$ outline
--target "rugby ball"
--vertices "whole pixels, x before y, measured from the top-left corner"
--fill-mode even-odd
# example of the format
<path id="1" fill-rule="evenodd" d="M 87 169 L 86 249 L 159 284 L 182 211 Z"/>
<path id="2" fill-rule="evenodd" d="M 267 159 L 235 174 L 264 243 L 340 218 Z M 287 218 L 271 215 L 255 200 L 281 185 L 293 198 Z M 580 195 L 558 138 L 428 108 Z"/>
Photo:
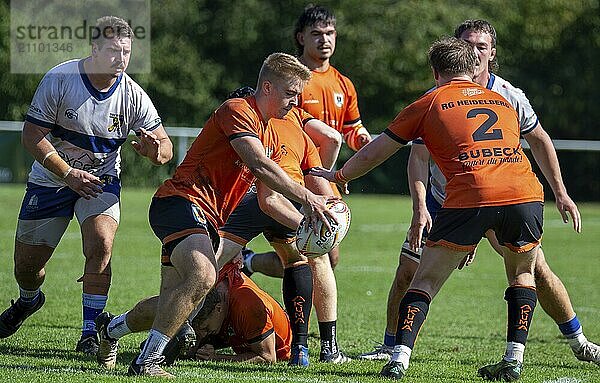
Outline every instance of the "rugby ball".
<path id="1" fill-rule="evenodd" d="M 327 253 L 339 245 L 346 235 L 350 226 L 351 218 L 350 210 L 346 203 L 341 200 L 333 200 L 327 203 L 328 208 L 336 218 L 337 224 L 330 219 L 329 221 L 332 231 L 328 230 L 321 220 L 317 224 L 317 230 L 313 230 L 313 227 L 307 223 L 306 219 L 302 219 L 296 234 L 296 244 L 298 249 L 301 254 L 309 258 L 318 257 Z"/>

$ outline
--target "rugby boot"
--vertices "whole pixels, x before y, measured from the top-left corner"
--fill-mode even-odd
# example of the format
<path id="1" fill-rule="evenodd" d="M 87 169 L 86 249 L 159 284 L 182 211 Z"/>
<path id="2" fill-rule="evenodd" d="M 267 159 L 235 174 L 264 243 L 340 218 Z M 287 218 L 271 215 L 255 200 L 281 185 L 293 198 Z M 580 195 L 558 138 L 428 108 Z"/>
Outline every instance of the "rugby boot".
<path id="1" fill-rule="evenodd" d="M 344 354 L 342 351 L 338 350 L 338 351 L 334 353 L 330 353 L 322 352 L 320 354 L 319 361 L 325 363 L 339 364 L 346 363 L 352 361 L 352 359 Z"/>
<path id="2" fill-rule="evenodd" d="M 381 376 L 394 380 L 400 380 L 405 374 L 406 370 L 401 362 L 397 361 L 389 361 L 382 369 L 380 373 Z"/>
<path id="3" fill-rule="evenodd" d="M 154 359 L 148 359 L 142 364 L 137 364 L 137 355 L 132 361 L 128 369 L 128 376 L 149 376 L 167 378 L 174 378 L 176 377 L 165 370 L 159 365 L 164 362 L 164 356 Z"/>
<path id="4" fill-rule="evenodd" d="M 369 360 L 383 360 L 390 361 L 393 351 L 393 347 L 384 344 L 375 347 L 372 351 L 361 354 L 357 357 L 360 359 Z"/>
<path id="5" fill-rule="evenodd" d="M 77 344 L 75 350 L 77 352 L 81 352 L 86 355 L 91 356 L 96 356 L 98 352 L 99 348 L 99 342 L 98 338 L 96 334 L 92 335 L 82 335 Z"/>
<path id="6" fill-rule="evenodd" d="M 37 301 L 34 305 L 29 307 L 23 303 L 20 297 L 17 301 L 11 300 L 11 306 L 0 315 L 0 338 L 7 338 L 16 332 L 27 318 L 40 309 L 45 304 L 45 295 L 40 291 Z"/>
<path id="7" fill-rule="evenodd" d="M 574 354 L 578 360 L 582 361 L 595 363 L 595 364 L 600 366 L 600 346 L 594 343 L 588 341 L 577 351 L 573 350 Z"/>
<path id="8" fill-rule="evenodd" d="M 112 369 L 115 367 L 116 363 L 118 348 L 118 339 L 112 339 L 108 334 L 108 325 L 115 316 L 108 312 L 102 312 L 95 320 L 97 330 L 99 337 L 99 343 L 98 350 L 96 354 L 96 359 L 99 365 L 106 367 L 104 368 Z"/>
<path id="9" fill-rule="evenodd" d="M 523 368 L 522 363 L 515 360 L 507 361 L 503 359 L 499 362 L 495 364 L 488 365 L 483 367 L 478 370 L 478 375 L 485 380 L 496 381 L 516 381 L 520 376 Z"/>
<path id="10" fill-rule="evenodd" d="M 176 335 L 168 342 L 163 351 L 164 361 L 164 365 L 171 366 L 175 361 L 177 359 L 186 355 L 188 350 L 195 344 L 196 339 L 196 335 L 194 330 L 188 321 L 186 320 Z"/>
<path id="11" fill-rule="evenodd" d="M 291 366 L 308 367 L 309 365 L 309 358 L 308 347 L 301 345 L 292 346 L 291 357 L 288 364 Z"/>

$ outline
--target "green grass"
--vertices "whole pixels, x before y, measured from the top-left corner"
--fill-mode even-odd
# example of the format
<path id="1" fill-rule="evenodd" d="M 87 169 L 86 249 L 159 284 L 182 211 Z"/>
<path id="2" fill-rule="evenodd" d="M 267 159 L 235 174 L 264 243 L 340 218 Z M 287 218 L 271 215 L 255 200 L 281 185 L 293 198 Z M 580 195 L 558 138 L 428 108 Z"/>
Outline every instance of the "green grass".
<path id="1" fill-rule="evenodd" d="M 482 241 L 474 265 L 453 275 L 431 306 L 430 314 L 420 335 L 405 382 L 477 382 L 476 370 L 481 365 L 499 360 L 504 348 L 506 305 L 502 298 L 506 283 L 501 259 Z M 46 307 L 27 321 L 20 331 L 10 338 L 0 340 L 0 382 L 44 382 L 135 381 L 124 374 L 144 334 L 131 335 L 122 339 L 117 368 L 114 372 L 107 372 L 73 351 L 80 333 L 81 287 L 76 281 L 82 272 L 83 260 L 78 226 L 73 222 L 49 264 L 43 289 L 47 296 Z M 336 272 L 339 293 L 338 338 L 344 350 L 352 356 L 371 349 L 382 338 L 387 294 L 410 217 L 410 201 L 405 197 L 352 195 L 347 200 L 353 211 L 353 220 L 349 235 L 341 245 L 341 260 Z M 577 236 L 567 225 L 563 225 L 553 203 L 547 203 L 544 243 L 547 260 L 566 285 L 588 338 L 600 341 L 600 292 L 599 288 L 600 204 L 581 204 L 584 232 Z M 139 299 L 157 293 L 159 286 L 159 243 L 147 224 L 147 209 L 152 191 L 125 189 L 122 207 L 122 223 L 115 242 L 113 261 L 113 280 L 107 310 L 119 313 L 131 308 Z M 305 370 L 290 369 L 283 363 L 272 366 L 241 364 L 184 362 L 169 370 L 178 376 L 179 381 L 256 382 L 382 382 L 378 375 L 383 363 L 359 361 L 339 366 L 318 364 L 318 330 L 314 313 L 311 325 L 311 366 Z M 600 367 L 576 361 L 553 321 L 538 306 L 528 343 L 523 382 L 600 382 Z M 16 219 L 24 188 L 19 185 L 1 185 L 0 190 L 0 295 L 0 310 L 19 294 L 12 273 L 12 254 Z M 281 281 L 256 275 L 255 281 L 281 301 Z M 250 245 L 256 250 L 268 250 L 268 245 L 261 238 Z"/>

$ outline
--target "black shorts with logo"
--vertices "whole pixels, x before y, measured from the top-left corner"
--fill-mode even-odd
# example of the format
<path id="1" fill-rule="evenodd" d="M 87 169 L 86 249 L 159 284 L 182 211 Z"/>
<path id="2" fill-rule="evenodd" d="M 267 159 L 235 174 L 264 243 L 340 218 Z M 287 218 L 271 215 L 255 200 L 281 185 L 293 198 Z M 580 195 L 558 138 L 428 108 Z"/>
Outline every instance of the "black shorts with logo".
<path id="1" fill-rule="evenodd" d="M 165 266 L 172 266 L 170 259 L 173 249 L 188 236 L 194 234 L 205 234 L 211 239 L 213 250 L 216 254 L 219 244 L 220 238 L 217 231 L 211 223 L 207 220 L 203 211 L 199 206 L 186 199 L 176 196 L 169 197 L 153 198 L 149 210 L 149 220 L 152 230 L 162 243 L 161 263 Z"/>
<path id="2" fill-rule="evenodd" d="M 427 246 L 441 245 L 459 251 L 473 251 L 487 230 L 492 229 L 496 234 L 499 243 L 517 253 L 529 251 L 539 244 L 543 231 L 543 202 L 530 202 L 520 204 L 473 208 L 443 208 L 437 213 L 427 240 Z"/>

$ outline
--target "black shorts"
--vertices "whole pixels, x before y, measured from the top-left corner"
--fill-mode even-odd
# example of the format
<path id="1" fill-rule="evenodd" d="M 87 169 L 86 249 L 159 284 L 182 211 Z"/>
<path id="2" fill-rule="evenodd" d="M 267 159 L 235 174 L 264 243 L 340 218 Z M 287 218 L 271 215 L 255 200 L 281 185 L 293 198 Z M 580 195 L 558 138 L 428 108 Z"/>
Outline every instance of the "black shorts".
<path id="1" fill-rule="evenodd" d="M 286 243 L 290 243 L 295 240 L 296 232 L 297 231 L 279 223 L 261 210 L 258 201 L 256 193 L 251 188 L 236 208 L 229 217 L 225 225 L 219 230 L 219 234 L 223 237 L 243 246 L 262 233 L 269 242 Z M 292 202 L 297 209 L 301 205 L 293 202 Z"/>
<path id="2" fill-rule="evenodd" d="M 539 244 L 543 231 L 543 202 L 531 202 L 520 204 L 488 207 L 457 209 L 442 208 L 437 214 L 427 241 L 427 246 L 441 245 L 457 251 L 473 251 L 487 230 L 492 229 L 496 234 L 499 243 L 517 253 L 529 251 Z"/>
<path id="3" fill-rule="evenodd" d="M 172 266 L 170 259 L 173 249 L 188 236 L 194 234 L 205 234 L 211 239 L 214 252 L 218 250 L 220 238 L 215 228 L 206 218 L 204 213 L 200 207 L 192 202 L 181 197 L 173 196 L 174 197 L 153 198 L 149 210 L 149 220 L 152 230 L 162 243 L 161 263 L 165 266 Z"/>

